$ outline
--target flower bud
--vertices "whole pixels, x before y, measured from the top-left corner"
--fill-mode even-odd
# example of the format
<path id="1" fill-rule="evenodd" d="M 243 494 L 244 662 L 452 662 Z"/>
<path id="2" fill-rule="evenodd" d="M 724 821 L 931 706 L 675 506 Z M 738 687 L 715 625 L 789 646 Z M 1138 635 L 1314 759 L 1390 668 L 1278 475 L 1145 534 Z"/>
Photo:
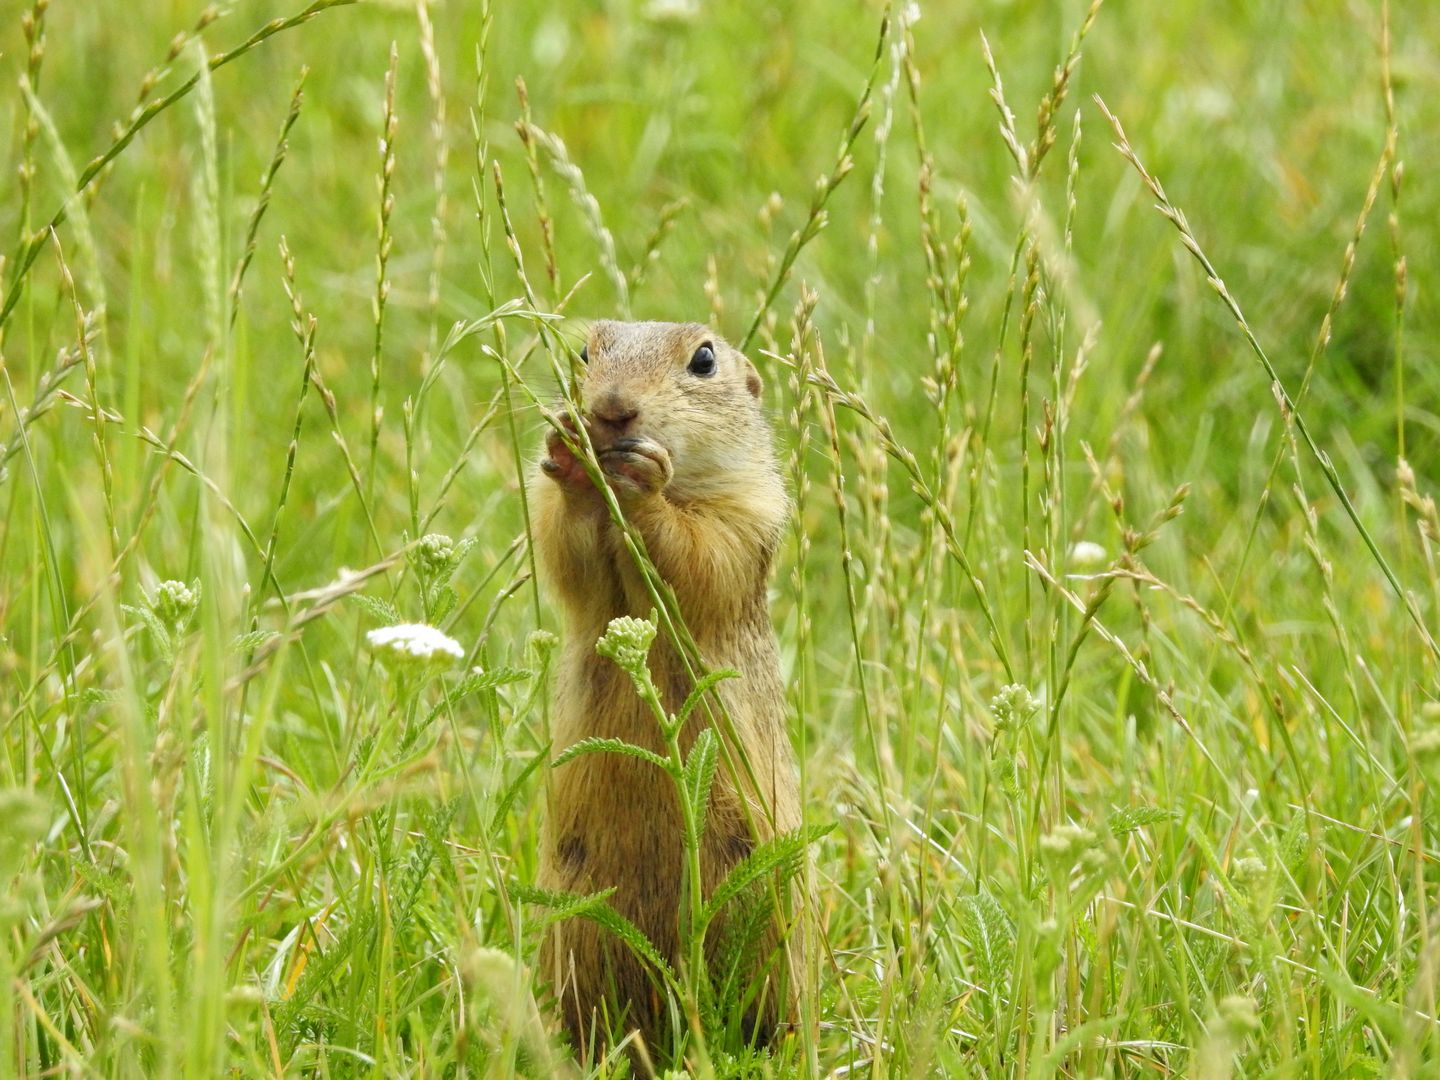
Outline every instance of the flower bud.
<path id="1" fill-rule="evenodd" d="M 178 631 L 188 624 L 198 608 L 200 590 L 198 581 L 188 586 L 180 581 L 171 579 L 160 582 L 149 599 L 150 608 L 163 625 L 172 630 Z"/>

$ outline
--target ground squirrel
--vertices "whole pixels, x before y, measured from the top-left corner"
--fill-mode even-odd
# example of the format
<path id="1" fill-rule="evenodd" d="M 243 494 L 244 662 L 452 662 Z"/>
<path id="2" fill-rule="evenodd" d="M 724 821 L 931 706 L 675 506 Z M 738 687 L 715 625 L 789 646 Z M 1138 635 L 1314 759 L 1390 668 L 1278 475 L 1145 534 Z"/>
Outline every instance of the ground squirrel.
<path id="1" fill-rule="evenodd" d="M 800 826 L 799 788 L 787 733 L 777 646 L 767 601 L 769 571 L 790 507 L 778 465 L 757 371 L 748 359 L 701 324 L 594 322 L 583 350 L 582 417 L 595 452 L 628 522 L 638 531 L 657 570 L 672 589 L 702 657 L 711 668 L 734 667 L 742 676 L 719 684 L 734 736 L 717 726 L 732 760 L 741 748 L 756 782 L 740 781 L 722 762 L 713 791 L 701 852 L 706 895 L 762 839 Z M 556 677 L 554 745 L 557 752 L 587 736 L 617 737 L 664 753 L 658 726 L 624 673 L 594 650 L 612 617 L 649 615 L 654 603 L 599 493 L 558 432 L 551 430 L 535 487 L 533 533 L 543 576 L 566 610 L 568 629 Z M 641 928 L 665 956 L 676 961 L 682 864 L 682 824 L 671 781 L 650 763 L 605 752 L 576 759 L 552 772 L 538 883 L 547 888 L 587 892 L 615 886 L 612 905 Z M 663 1046 L 668 1022 L 641 966 L 624 946 L 591 923 L 577 918 L 551 928 L 542 947 L 541 968 L 559 999 L 565 1026 L 578 1047 L 591 1042 L 595 1015 L 624 1016 L 652 1047 Z M 795 940 L 785 960 L 778 917 L 766 951 L 772 962 L 763 1010 L 747 1017 L 762 1039 L 793 1016 Z M 669 711 L 676 712 L 693 686 L 683 663 L 662 633 L 650 655 L 651 673 Z M 682 738 L 686 753 L 705 718 L 699 710 Z M 717 924 L 706 937 L 709 949 L 724 930 Z"/>

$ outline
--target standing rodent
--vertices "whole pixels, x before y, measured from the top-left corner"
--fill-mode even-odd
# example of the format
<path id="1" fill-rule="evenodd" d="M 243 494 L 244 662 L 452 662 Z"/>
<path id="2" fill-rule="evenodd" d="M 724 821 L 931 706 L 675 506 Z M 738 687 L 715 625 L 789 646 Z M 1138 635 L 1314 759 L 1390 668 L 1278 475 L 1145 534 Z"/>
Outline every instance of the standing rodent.
<path id="1" fill-rule="evenodd" d="M 583 418 L 594 451 L 627 521 L 637 530 L 656 569 L 673 590 L 682 616 L 707 666 L 741 673 L 718 687 L 733 725 L 716 724 L 723 748 L 702 842 L 703 888 L 706 896 L 758 842 L 800 826 L 799 786 L 787 733 L 778 651 L 767 602 L 768 573 L 790 509 L 763 406 L 760 376 L 748 359 L 701 324 L 598 322 L 592 324 L 584 351 Z M 594 651 L 611 618 L 650 614 L 654 602 L 600 494 L 556 430 L 550 431 L 535 488 L 532 527 L 542 575 L 565 606 L 568 629 L 557 673 L 553 737 L 556 752 L 589 736 L 614 737 L 665 753 L 655 718 L 620 668 Z M 576 758 L 551 773 L 539 876 L 541 887 L 585 893 L 615 887 L 610 904 L 639 927 L 671 962 L 677 962 L 683 823 L 671 780 L 649 762 L 607 752 Z M 638 1029 L 652 1048 L 664 1045 L 668 1018 L 639 961 L 617 940 L 588 920 L 572 919 L 550 928 L 541 949 L 541 970 L 560 1002 L 566 1029 L 578 1048 L 591 1043 L 604 1023 L 624 1014 L 626 1029 Z M 796 969 L 781 945 L 785 935 L 778 912 L 759 954 L 769 982 L 746 1021 L 762 1040 L 794 1015 Z M 650 669 L 668 712 L 677 712 L 693 685 L 681 659 L 662 633 L 650 652 Z M 703 708 L 694 714 L 681 738 L 686 754 L 705 719 Z M 711 955 L 724 930 L 722 918 L 706 936 Z"/>

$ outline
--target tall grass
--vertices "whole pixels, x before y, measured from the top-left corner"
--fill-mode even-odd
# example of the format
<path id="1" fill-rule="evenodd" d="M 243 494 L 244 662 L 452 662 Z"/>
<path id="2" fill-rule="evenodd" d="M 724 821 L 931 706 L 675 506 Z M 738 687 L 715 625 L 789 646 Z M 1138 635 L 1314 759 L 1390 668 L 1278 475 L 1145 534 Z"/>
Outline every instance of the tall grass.
<path id="1" fill-rule="evenodd" d="M 772 592 L 810 826 L 834 825 L 801 873 L 813 936 L 801 1024 L 771 1053 L 725 1053 L 699 1029 L 686 1045 L 695 1075 L 1422 1077 L 1436 1070 L 1440 855 L 1432 786 L 1440 777 L 1440 466 L 1432 277 L 1440 271 L 1437 13 L 1424 6 L 1042 4 L 881 8 L 872 3 L 527 5 L 159 4 L 122 18 L 107 6 L 26 1 L 0 8 L 7 247 L 0 293 L 0 1075 L 627 1075 L 626 1053 L 576 1061 L 558 1046 L 533 964 L 545 911 L 530 904 L 550 747 L 548 702 L 557 617 L 533 571 L 524 483 L 544 429 L 574 405 L 564 389 L 587 317 L 711 318 L 761 366 L 797 508 Z M 366 635 L 412 621 L 438 627 L 465 658 L 420 662 Z M 661 625 L 702 669 L 665 582 L 652 578 Z"/>

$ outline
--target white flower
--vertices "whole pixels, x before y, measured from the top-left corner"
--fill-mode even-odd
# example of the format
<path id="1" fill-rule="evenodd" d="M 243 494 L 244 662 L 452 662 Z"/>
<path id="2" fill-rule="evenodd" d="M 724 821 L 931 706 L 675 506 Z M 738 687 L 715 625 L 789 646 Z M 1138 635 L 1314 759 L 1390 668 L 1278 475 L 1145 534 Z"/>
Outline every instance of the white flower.
<path id="1" fill-rule="evenodd" d="M 1078 541 L 1071 546 L 1069 556 L 1071 563 L 1078 568 L 1090 568 L 1102 565 L 1107 560 L 1107 553 L 1104 547 L 1091 541 Z"/>
<path id="2" fill-rule="evenodd" d="M 678 23 L 694 21 L 700 14 L 700 5 L 698 0 L 652 0 L 644 7 L 644 16 L 652 21 Z"/>
<path id="3" fill-rule="evenodd" d="M 1410 745 L 1412 755 L 1419 761 L 1427 761 L 1433 759 L 1440 759 L 1440 727 L 1431 726 L 1417 732 L 1412 738 Z"/>
<path id="4" fill-rule="evenodd" d="M 445 667 L 457 660 L 463 659 L 464 651 L 457 641 L 435 628 L 425 624 L 400 624 L 371 630 L 366 635 L 367 642 L 375 653 L 388 663 L 397 666 L 428 666 Z"/>
<path id="5" fill-rule="evenodd" d="M 1057 863 L 1063 865 L 1071 865 L 1096 843 L 1097 839 L 1094 833 L 1085 827 L 1069 823 L 1063 823 L 1039 839 L 1039 848 L 1043 856 L 1049 856 Z"/>

